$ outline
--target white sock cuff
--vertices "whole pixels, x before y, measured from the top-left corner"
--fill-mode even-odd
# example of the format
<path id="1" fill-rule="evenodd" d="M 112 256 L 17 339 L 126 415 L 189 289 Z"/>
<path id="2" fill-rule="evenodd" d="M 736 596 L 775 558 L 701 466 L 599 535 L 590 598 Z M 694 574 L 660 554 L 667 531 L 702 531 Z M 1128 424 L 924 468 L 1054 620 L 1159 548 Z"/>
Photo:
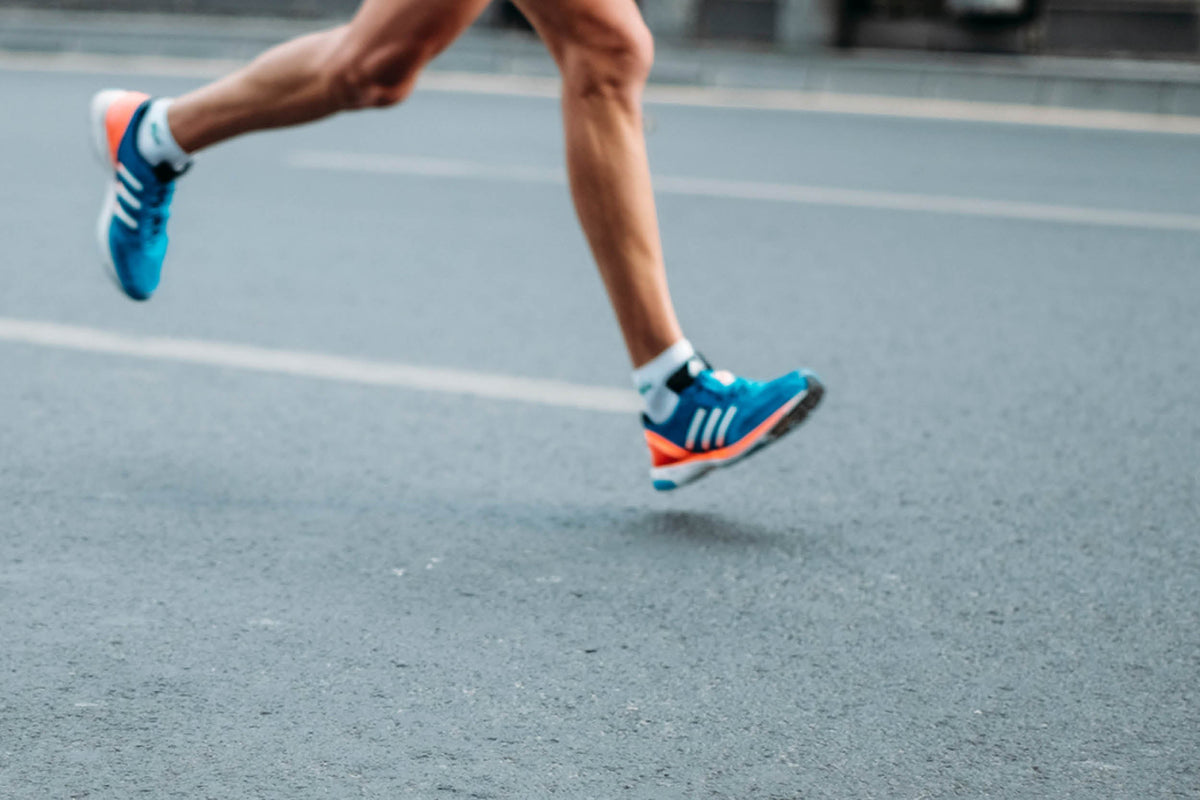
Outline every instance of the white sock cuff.
<path id="1" fill-rule="evenodd" d="M 697 352 L 687 338 L 679 340 L 649 362 L 635 370 L 632 375 L 635 388 L 643 395 L 648 391 L 664 384 L 675 371 Z"/>
<path id="2" fill-rule="evenodd" d="M 152 101 L 139 127 L 137 135 L 137 147 L 142 156 L 153 166 L 168 162 L 175 170 L 182 170 L 190 163 L 191 157 L 176 142 L 170 129 L 168 119 L 168 111 L 174 99 L 164 98 Z"/>

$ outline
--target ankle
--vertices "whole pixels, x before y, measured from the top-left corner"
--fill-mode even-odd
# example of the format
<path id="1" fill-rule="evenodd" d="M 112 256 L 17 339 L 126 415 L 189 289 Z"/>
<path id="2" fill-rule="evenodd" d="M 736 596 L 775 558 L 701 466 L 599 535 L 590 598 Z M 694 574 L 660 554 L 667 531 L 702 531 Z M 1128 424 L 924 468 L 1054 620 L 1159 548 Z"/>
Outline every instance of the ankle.
<path id="1" fill-rule="evenodd" d="M 176 141 L 172 133 L 167 115 L 174 99 L 168 98 L 152 100 L 138 127 L 136 138 L 137 150 L 152 168 L 165 164 L 177 173 L 184 171 L 191 162 L 191 157 Z"/>
<path id="2" fill-rule="evenodd" d="M 645 414 L 653 422 L 657 424 L 669 419 L 678 403 L 678 395 L 676 389 L 669 385 L 672 376 L 692 359 L 697 357 L 695 349 L 687 339 L 681 339 L 634 371 L 632 375 L 634 384 L 643 400 Z"/>

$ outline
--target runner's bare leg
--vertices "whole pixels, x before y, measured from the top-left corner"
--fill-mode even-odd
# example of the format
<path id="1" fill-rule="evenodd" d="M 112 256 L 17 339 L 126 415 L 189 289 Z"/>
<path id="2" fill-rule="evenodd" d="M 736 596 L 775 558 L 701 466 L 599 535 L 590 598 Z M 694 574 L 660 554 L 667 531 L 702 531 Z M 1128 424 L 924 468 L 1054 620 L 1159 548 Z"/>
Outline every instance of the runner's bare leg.
<path id="1" fill-rule="evenodd" d="M 576 208 L 612 303 L 634 367 L 642 365 L 682 338 L 668 292 L 642 127 L 641 92 L 653 55 L 653 43 L 633 0 L 522 0 L 521 6 L 532 20 L 563 73 L 563 109 L 571 187 Z M 175 140 L 189 154 L 246 132 L 306 123 L 343 110 L 394 104 L 410 94 L 420 69 L 442 50 L 479 14 L 488 0 L 366 0 L 349 24 L 279 45 L 234 74 L 175 100 L 168 117 Z"/>
<path id="2" fill-rule="evenodd" d="M 653 41 L 633 0 L 516 0 L 556 60 L 563 77 L 562 99 L 568 168 L 576 210 L 596 260 L 635 367 L 641 366 L 683 338 L 668 290 L 644 136 L 640 96 L 653 59 Z"/>
<path id="3" fill-rule="evenodd" d="M 269 50 L 243 69 L 175 100 L 169 111 L 169 124 L 175 139 L 185 151 L 192 153 L 243 133 L 313 121 L 343 110 L 385 106 L 400 102 L 411 92 L 420 69 L 447 46 L 479 15 L 489 0 L 365 0 L 354 17 L 347 25 L 295 39 Z"/>

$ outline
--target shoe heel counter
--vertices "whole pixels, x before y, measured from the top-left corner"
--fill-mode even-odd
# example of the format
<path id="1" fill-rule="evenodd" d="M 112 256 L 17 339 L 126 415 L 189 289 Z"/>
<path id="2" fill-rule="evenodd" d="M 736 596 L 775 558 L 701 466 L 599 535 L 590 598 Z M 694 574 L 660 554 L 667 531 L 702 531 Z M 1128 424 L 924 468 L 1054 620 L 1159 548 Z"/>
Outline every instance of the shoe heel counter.
<path id="1" fill-rule="evenodd" d="M 117 164 L 120 144 L 137 109 L 150 98 L 147 94 L 130 91 L 121 91 L 111 98 L 103 112 L 102 123 L 105 141 L 106 153 L 112 164 Z"/>

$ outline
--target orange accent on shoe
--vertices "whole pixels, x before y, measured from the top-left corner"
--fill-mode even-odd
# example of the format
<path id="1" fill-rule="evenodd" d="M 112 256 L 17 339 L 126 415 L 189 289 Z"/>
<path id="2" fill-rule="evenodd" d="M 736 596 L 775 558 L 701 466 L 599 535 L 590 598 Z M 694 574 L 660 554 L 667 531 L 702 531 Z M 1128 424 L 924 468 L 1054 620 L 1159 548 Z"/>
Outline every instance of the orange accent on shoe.
<path id="1" fill-rule="evenodd" d="M 104 121 L 110 158 L 115 166 L 117 162 L 117 155 L 120 143 L 133 115 L 142 103 L 149 99 L 149 95 L 133 91 L 125 93 L 111 103 L 105 113 Z"/>
<path id="2" fill-rule="evenodd" d="M 685 449 L 675 444 L 664 437 L 649 430 L 644 430 L 645 438 L 651 454 L 652 466 L 657 467 L 679 462 L 687 458 L 691 453 Z"/>
<path id="3" fill-rule="evenodd" d="M 699 453 L 694 453 L 676 445 L 660 435 L 648 430 L 644 431 L 645 437 L 650 450 L 653 467 L 709 460 L 723 460 L 737 456 L 749 448 L 773 428 L 795 404 L 790 401 L 776 411 L 738 441 L 720 449 Z"/>

